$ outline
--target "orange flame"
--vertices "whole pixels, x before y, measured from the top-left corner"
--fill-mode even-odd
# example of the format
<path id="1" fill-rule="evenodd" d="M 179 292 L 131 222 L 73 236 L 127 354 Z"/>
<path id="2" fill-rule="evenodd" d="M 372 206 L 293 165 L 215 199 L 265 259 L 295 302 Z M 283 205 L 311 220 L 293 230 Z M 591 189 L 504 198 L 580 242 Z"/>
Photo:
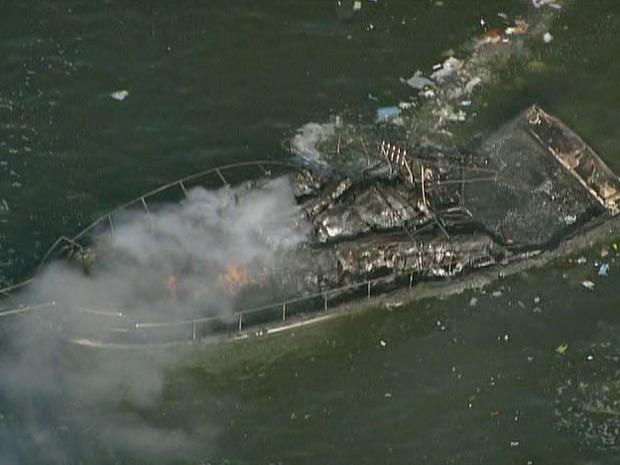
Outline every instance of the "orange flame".
<path id="1" fill-rule="evenodd" d="M 172 274 L 167 277 L 166 282 L 166 289 L 168 294 L 172 300 L 178 300 L 178 291 L 177 282 L 178 280 L 176 275 Z"/>
<path id="2" fill-rule="evenodd" d="M 218 281 L 220 286 L 227 294 L 232 295 L 237 293 L 244 287 L 256 282 L 252 275 L 246 270 L 228 262 L 225 272 L 220 275 Z"/>

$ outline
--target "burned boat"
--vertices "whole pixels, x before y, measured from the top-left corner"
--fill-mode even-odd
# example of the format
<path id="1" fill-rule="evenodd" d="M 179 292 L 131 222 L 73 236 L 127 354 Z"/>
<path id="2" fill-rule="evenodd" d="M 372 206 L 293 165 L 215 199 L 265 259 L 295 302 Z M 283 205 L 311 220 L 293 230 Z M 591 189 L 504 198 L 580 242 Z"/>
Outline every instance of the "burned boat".
<path id="1" fill-rule="evenodd" d="M 135 201 L 142 209 L 139 222 L 122 220 L 128 207 L 103 217 L 74 238 L 60 240 L 47 258 L 39 280 L 87 290 L 73 295 L 54 296 L 55 285 L 39 285 L 37 297 L 75 315 L 61 318 L 59 325 L 74 341 L 108 343 L 185 342 L 223 335 L 263 334 L 333 315 L 346 303 L 399 291 L 403 299 L 414 297 L 424 282 L 451 284 L 483 272 L 496 277 L 518 265 L 522 268 L 533 264 L 532 257 L 557 253 L 577 237 L 610 222 L 620 209 L 620 183 L 617 176 L 575 133 L 556 118 L 534 104 L 470 151 L 422 149 L 384 140 L 369 145 L 360 139 L 362 168 L 333 169 L 314 165 L 257 164 L 264 171 L 258 178 L 235 183 L 224 177 L 223 168 L 210 171 L 226 184 L 215 196 L 202 188 L 190 189 L 190 183 L 203 184 L 201 175 L 175 182 Z M 157 196 L 175 189 L 182 191 L 184 210 L 179 216 L 157 202 Z M 62 262 L 48 258 L 63 255 Z M 111 287 L 97 288 L 102 281 Z"/>

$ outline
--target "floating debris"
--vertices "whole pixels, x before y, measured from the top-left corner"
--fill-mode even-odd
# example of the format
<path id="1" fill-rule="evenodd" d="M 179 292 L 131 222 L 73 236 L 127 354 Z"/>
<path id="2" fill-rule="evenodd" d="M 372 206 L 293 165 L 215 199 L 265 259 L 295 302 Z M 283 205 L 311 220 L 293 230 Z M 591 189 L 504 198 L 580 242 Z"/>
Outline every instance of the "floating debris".
<path id="1" fill-rule="evenodd" d="M 405 304 L 401 301 L 396 301 L 398 302 L 389 302 L 384 305 L 385 308 L 390 311 L 403 306 Z"/>
<path id="2" fill-rule="evenodd" d="M 599 268 L 598 273 L 599 276 L 608 276 L 609 269 L 609 265 L 606 263 L 602 263 Z"/>
<path id="3" fill-rule="evenodd" d="M 423 76 L 421 71 L 417 70 L 411 78 L 407 79 L 401 78 L 401 82 L 405 83 L 411 87 L 415 89 L 421 90 L 425 87 L 432 87 L 436 85 L 432 80 L 428 78 Z"/>
<path id="4" fill-rule="evenodd" d="M 563 217 L 564 224 L 571 225 L 575 223 L 577 219 L 576 215 L 567 215 Z"/>
<path id="5" fill-rule="evenodd" d="M 555 351 L 559 354 L 563 354 L 567 351 L 568 347 L 568 344 L 565 343 L 558 346 Z"/>
<path id="6" fill-rule="evenodd" d="M 123 101 L 128 97 L 129 93 L 127 90 L 118 90 L 120 91 L 111 92 L 110 97 L 118 101 Z"/>
<path id="7" fill-rule="evenodd" d="M 447 78 L 455 73 L 463 66 L 463 62 L 452 56 L 444 61 L 431 75 L 431 79 L 441 81 Z"/>
<path id="8" fill-rule="evenodd" d="M 556 9 L 561 9 L 561 5 L 556 2 L 558 1 L 554 0 L 532 0 L 532 4 L 537 8 L 542 8 L 540 7 L 547 6 Z"/>
<path id="9" fill-rule="evenodd" d="M 593 290 L 595 286 L 595 283 L 591 281 L 587 280 L 585 280 L 582 282 L 582 286 L 589 290 Z"/>
<path id="10" fill-rule="evenodd" d="M 475 87 L 481 84 L 482 82 L 481 78 L 476 76 L 477 77 L 474 77 L 466 83 L 465 88 L 466 93 L 471 93 Z"/>
<path id="11" fill-rule="evenodd" d="M 506 35 L 519 35 L 527 33 L 529 27 L 528 23 L 522 20 L 517 19 L 514 26 L 507 27 L 505 30 Z"/>
<path id="12" fill-rule="evenodd" d="M 434 111 L 434 114 L 439 117 L 440 122 L 445 120 L 455 122 L 462 122 L 466 120 L 467 115 L 464 111 L 460 109 L 456 110 L 450 105 L 446 105 L 441 108 Z"/>
<path id="13" fill-rule="evenodd" d="M 397 106 L 389 106 L 385 107 L 381 107 L 377 109 L 377 122 L 387 122 L 392 121 L 399 116 L 400 112 L 400 108 Z"/>
<path id="14" fill-rule="evenodd" d="M 475 297 L 472 297 L 469 303 L 470 306 L 472 307 L 476 306 L 476 305 L 478 301 L 479 300 Z"/>
<path id="15" fill-rule="evenodd" d="M 503 41 L 503 36 L 501 31 L 497 29 L 490 29 L 478 37 L 477 40 L 476 45 L 479 47 L 491 44 L 498 44 Z"/>
<path id="16" fill-rule="evenodd" d="M 543 39 L 544 43 L 549 43 L 553 40 L 553 36 L 548 32 L 547 32 L 543 35 Z"/>
<path id="17" fill-rule="evenodd" d="M 426 88 L 419 94 L 426 98 L 431 98 L 435 96 L 436 95 L 435 91 L 431 88 Z"/>

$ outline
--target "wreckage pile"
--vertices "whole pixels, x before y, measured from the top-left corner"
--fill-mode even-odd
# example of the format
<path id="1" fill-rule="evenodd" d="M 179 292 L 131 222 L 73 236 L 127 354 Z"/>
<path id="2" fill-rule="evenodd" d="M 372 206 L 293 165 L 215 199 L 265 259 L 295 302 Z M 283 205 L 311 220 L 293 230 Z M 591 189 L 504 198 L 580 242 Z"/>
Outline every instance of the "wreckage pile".
<path id="1" fill-rule="evenodd" d="M 464 271 L 516 260 L 552 247 L 591 221 L 617 214 L 620 189 L 618 179 L 577 135 L 555 118 L 536 106 L 532 106 L 485 140 L 473 153 L 417 152 L 415 147 L 401 147 L 383 142 L 372 148 L 360 139 L 365 148 L 366 168 L 360 173 L 342 175 L 331 173 L 327 175 L 306 170 L 291 176 L 294 192 L 312 226 L 313 234 L 310 257 L 320 257 L 321 269 L 316 271 L 318 285 L 322 290 L 378 277 L 413 273 L 416 278 L 453 276 Z M 341 146 L 354 148 L 353 144 L 344 145 L 338 133 L 333 135 Z"/>

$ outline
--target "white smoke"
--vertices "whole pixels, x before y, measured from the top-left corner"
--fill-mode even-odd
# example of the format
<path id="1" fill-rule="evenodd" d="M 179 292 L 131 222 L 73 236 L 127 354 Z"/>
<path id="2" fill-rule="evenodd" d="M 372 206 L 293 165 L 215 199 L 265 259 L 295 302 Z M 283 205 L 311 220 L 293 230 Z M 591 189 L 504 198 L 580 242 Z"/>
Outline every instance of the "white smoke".
<path id="1" fill-rule="evenodd" d="M 23 300 L 32 302 L 55 301 L 54 307 L 1 321 L 6 332 L 0 364 L 0 406 L 8 406 L 12 411 L 0 412 L 0 443 L 13 446 L 0 450 L 0 462 L 4 464 L 33 463 L 72 463 L 74 454 L 93 458 L 102 463 L 134 462 L 138 459 L 178 460 L 199 450 L 208 457 L 208 445 L 218 430 L 212 425 L 199 424 L 185 417 L 183 423 L 151 421 L 144 412 L 156 412 L 160 405 L 165 384 L 165 372 L 178 361 L 178 351 L 164 348 L 129 349 L 93 348 L 72 345 L 66 340 L 82 330 L 85 337 L 110 338 L 115 334 L 107 327 L 123 328 L 119 321 L 169 321 L 207 314 L 225 315 L 234 309 L 235 300 L 229 289 L 222 289 L 222 275 L 231 264 L 254 273 L 274 267 L 280 254 L 296 247 L 306 237 L 298 224 L 298 213 L 289 179 L 283 176 L 250 189 L 250 185 L 213 192 L 198 188 L 189 192 L 187 198 L 179 204 L 153 208 L 149 220 L 143 212 L 129 214 L 115 226 L 115 234 L 98 237 L 92 246 L 95 256 L 90 274 L 86 273 L 79 262 L 54 263 L 42 272 Z M 175 291 L 167 287 L 166 278 L 175 275 Z M 123 318 L 111 316 L 115 311 L 127 314 Z"/>
<path id="2" fill-rule="evenodd" d="M 186 200 L 177 205 L 163 207 L 145 217 L 143 213 L 132 215 L 116 226 L 114 236 L 100 237 L 92 248 L 95 256 L 91 272 L 87 275 L 81 267 L 65 263 L 56 264 L 45 271 L 36 285 L 38 301 L 55 301 L 58 307 L 121 313 L 135 322 L 168 321 L 211 315 L 225 316 L 233 311 L 235 294 L 243 284 L 238 276 L 230 283 L 227 274 L 233 266 L 246 281 L 254 281 L 258 275 L 271 268 L 283 252 L 295 248 L 305 237 L 297 221 L 299 217 L 289 179 L 283 176 L 251 191 L 243 187 L 210 191 L 200 188 L 190 191 Z"/>

